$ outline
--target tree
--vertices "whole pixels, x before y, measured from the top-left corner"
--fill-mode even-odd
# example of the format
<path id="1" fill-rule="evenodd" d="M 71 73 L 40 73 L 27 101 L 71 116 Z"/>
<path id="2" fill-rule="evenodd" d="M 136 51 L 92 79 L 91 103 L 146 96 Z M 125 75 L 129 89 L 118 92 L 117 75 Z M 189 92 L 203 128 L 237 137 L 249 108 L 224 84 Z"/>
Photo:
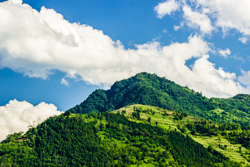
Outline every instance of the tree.
<path id="1" fill-rule="evenodd" d="M 71 114 L 70 110 L 67 110 L 64 114 L 64 116 L 69 116 Z"/>
<path id="2" fill-rule="evenodd" d="M 208 151 L 212 153 L 213 152 L 213 148 L 210 144 L 207 149 L 208 149 Z"/>

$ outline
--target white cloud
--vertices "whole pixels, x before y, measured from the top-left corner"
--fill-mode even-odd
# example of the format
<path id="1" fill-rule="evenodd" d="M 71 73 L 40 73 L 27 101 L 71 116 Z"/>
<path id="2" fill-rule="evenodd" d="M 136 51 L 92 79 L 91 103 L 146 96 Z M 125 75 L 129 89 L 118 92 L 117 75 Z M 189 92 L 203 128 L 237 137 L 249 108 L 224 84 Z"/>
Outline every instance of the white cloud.
<path id="1" fill-rule="evenodd" d="M 181 22 L 179 26 L 175 25 L 174 26 L 174 30 L 177 31 L 182 27 L 184 26 L 184 22 Z"/>
<path id="2" fill-rule="evenodd" d="M 239 82 L 243 84 L 248 86 L 249 89 L 250 85 L 250 71 L 247 71 L 241 70 L 242 76 L 239 76 L 238 78 Z"/>
<path id="3" fill-rule="evenodd" d="M 52 104 L 47 104 L 43 102 L 42 102 L 36 106 L 34 106 L 31 104 L 25 101 L 10 100 L 9 103 L 4 106 L 0 106 L 0 141 L 4 140 L 8 134 L 10 134 L 21 131 L 25 132 L 28 130 L 28 126 L 35 124 L 35 126 L 36 126 L 41 123 L 48 118 L 52 116 L 61 114 L 61 112 L 57 110 L 56 106 Z"/>
<path id="4" fill-rule="evenodd" d="M 248 38 L 246 37 L 241 37 L 237 39 L 243 43 L 243 44 L 247 44 Z"/>
<path id="5" fill-rule="evenodd" d="M 67 87 L 68 85 L 68 81 L 64 78 L 62 78 L 61 83 L 62 84 L 66 85 Z"/>
<path id="6" fill-rule="evenodd" d="M 178 8 L 181 8 L 183 12 L 183 17 L 189 27 L 194 28 L 200 27 L 201 32 L 205 33 L 209 33 L 218 28 L 221 28 L 224 33 L 226 34 L 228 30 L 233 29 L 237 30 L 245 36 L 250 35 L 250 0 L 240 0 L 242 1 L 234 0 L 194 0 L 190 1 L 186 0 L 176 0 L 175 3 L 179 5 Z M 175 9 L 170 12 L 170 10 L 162 7 L 160 11 L 161 12 L 157 12 L 157 17 L 161 18 L 165 16 L 165 15 L 169 15 L 176 11 Z M 243 37 L 238 40 L 245 41 L 246 38 Z M 171 1 L 167 1 L 159 4 L 169 3 Z M 159 6 L 158 4 L 155 8 Z"/>
<path id="7" fill-rule="evenodd" d="M 242 57 L 235 55 L 232 57 L 237 60 L 242 61 L 242 63 L 245 63 L 245 61 Z"/>
<path id="8" fill-rule="evenodd" d="M 162 18 L 166 15 L 170 15 L 173 12 L 179 9 L 179 3 L 177 1 L 173 0 L 168 0 L 165 2 L 160 3 L 153 9 L 156 11 L 157 15 L 158 18 Z"/>
<path id="9" fill-rule="evenodd" d="M 201 32 L 210 34 L 214 29 L 215 28 L 211 25 L 211 21 L 210 18 L 205 14 L 207 13 L 202 13 L 197 11 L 193 11 L 190 6 L 186 5 L 185 4 L 182 8 L 182 9 L 184 13 L 183 17 L 184 17 L 186 21 L 188 26 L 192 28 L 199 27 Z"/>
<path id="10" fill-rule="evenodd" d="M 229 54 L 230 56 L 231 52 L 229 48 L 225 49 L 227 50 L 219 50 L 220 55 L 224 57 L 225 58 L 227 58 Z"/>
<path id="11" fill-rule="evenodd" d="M 24 2 L 21 0 L 8 0 L 12 3 L 18 4 L 22 4 Z"/>
<path id="12" fill-rule="evenodd" d="M 217 27 L 221 27 L 225 33 L 228 29 L 236 29 L 240 32 L 245 35 L 250 35 L 250 12 L 249 7 L 250 9 L 250 1 L 248 0 L 240 0 L 242 1 L 234 0 L 212 0 L 208 1 L 204 0 L 197 0 L 197 4 L 201 5 L 202 8 L 209 8 L 209 14 L 215 19 L 215 23 Z"/>
<path id="13" fill-rule="evenodd" d="M 177 30 L 181 27 L 179 26 L 174 25 L 174 30 L 177 31 L 179 31 Z"/>
<path id="14" fill-rule="evenodd" d="M 176 82 L 182 85 L 187 85 L 191 88 L 197 91 L 201 91 L 207 96 L 217 96 L 226 97 L 234 95 L 245 90 L 235 80 L 236 78 L 234 73 L 228 73 L 221 69 L 217 69 L 208 61 L 207 56 L 210 50 L 210 44 L 206 42 L 199 35 L 191 35 L 186 42 L 180 43 L 176 42 L 166 46 L 162 46 L 156 41 L 140 45 L 135 45 L 136 49 L 125 49 L 120 41 L 114 41 L 100 30 L 97 30 L 90 26 L 71 23 L 64 19 L 62 15 L 55 12 L 54 10 L 43 7 L 40 12 L 36 11 L 26 4 L 14 4 L 9 1 L 0 3 L 0 21 L 0 64 L 1 68 L 6 67 L 32 77 L 39 77 L 46 78 L 51 72 L 51 70 L 56 69 L 66 73 L 66 77 L 72 77 L 79 76 L 85 81 L 91 84 L 102 84 L 106 86 L 111 84 L 118 80 L 130 77 L 136 73 L 144 71 L 158 74 Z M 191 58 L 197 58 L 195 64 L 191 70 L 184 63 Z M 204 77 L 201 73 L 208 73 L 210 77 Z M 205 62 L 206 66 L 201 65 Z M 224 90 L 225 87 L 230 89 Z"/>
<path id="15" fill-rule="evenodd" d="M 236 79 L 236 75 L 233 73 L 225 72 L 222 68 L 216 69 L 214 68 L 214 64 L 208 61 L 209 56 L 207 55 L 206 55 L 196 61 L 192 69 L 195 74 L 199 77 L 199 80 L 195 82 L 195 86 L 198 86 L 198 82 L 200 82 L 199 88 L 204 91 L 201 92 L 206 95 L 211 97 L 215 94 L 220 97 L 226 97 L 230 96 L 235 95 L 240 92 L 250 92 L 244 88 L 238 83 L 234 81 Z M 227 96 L 226 92 L 228 92 Z"/>

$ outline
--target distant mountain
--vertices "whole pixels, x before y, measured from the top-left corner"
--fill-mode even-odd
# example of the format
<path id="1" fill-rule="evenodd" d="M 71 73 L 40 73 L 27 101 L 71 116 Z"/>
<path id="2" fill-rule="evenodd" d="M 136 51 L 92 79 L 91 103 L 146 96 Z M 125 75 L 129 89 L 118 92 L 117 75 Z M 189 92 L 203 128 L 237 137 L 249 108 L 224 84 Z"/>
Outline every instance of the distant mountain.
<path id="1" fill-rule="evenodd" d="M 84 101 L 79 105 L 77 105 L 69 110 L 73 113 L 81 113 L 100 112 L 111 111 L 132 104 L 140 104 L 156 106 L 170 110 L 181 112 L 185 112 L 193 116 L 201 118 L 210 119 L 219 123 L 226 122 L 236 122 L 246 126 L 250 125 L 250 95 L 246 95 L 240 94 L 228 99 L 220 98 L 207 98 L 200 93 L 191 90 L 187 87 L 183 87 L 165 78 L 159 77 L 156 75 L 143 72 L 124 80 L 115 82 L 108 91 L 99 89 L 95 91 Z"/>

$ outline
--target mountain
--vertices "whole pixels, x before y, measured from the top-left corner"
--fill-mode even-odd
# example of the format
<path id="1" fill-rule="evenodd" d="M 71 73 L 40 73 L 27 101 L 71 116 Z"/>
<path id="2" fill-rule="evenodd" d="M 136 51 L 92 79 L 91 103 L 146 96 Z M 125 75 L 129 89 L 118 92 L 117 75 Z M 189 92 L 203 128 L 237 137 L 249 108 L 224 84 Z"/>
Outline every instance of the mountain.
<path id="1" fill-rule="evenodd" d="M 171 166 L 175 167 L 184 166 L 204 167 L 208 166 L 221 167 L 239 167 L 243 165 L 247 166 L 248 163 L 244 161 L 233 161 L 217 150 L 214 145 L 210 146 L 204 146 L 192 138 L 200 132 L 200 136 L 204 134 L 197 125 L 209 125 L 209 122 L 203 123 L 207 120 L 200 120 L 183 114 L 170 112 L 159 108 L 148 106 L 128 106 L 119 110 L 111 112 L 94 113 L 79 115 L 81 114 L 72 114 L 68 111 L 63 114 L 48 119 L 37 127 L 30 128 L 26 134 L 16 133 L 8 136 L 6 140 L 0 143 L 0 166 L 74 166 L 78 167 L 83 166 L 94 167 L 101 166 L 105 167 L 114 166 L 128 166 L 132 167 L 137 166 L 141 167 L 146 166 Z M 188 130 L 181 132 L 183 128 L 188 128 L 191 124 L 197 131 L 192 135 L 193 132 Z M 242 155 L 247 155 L 246 151 L 242 147 Z M 215 129 L 211 127 L 211 132 Z M 241 156 L 237 151 L 237 155 Z"/>
<path id="2" fill-rule="evenodd" d="M 165 78 L 161 78 L 153 74 L 141 73 L 128 79 L 116 82 L 109 90 L 96 90 L 82 103 L 60 115 L 48 119 L 36 127 L 32 127 L 24 134 L 21 132 L 8 135 L 6 140 L 0 142 L 0 167 L 7 166 L 83 166 L 94 167 L 98 166 L 113 167 L 127 166 L 131 167 L 158 166 L 171 166 L 175 167 L 184 166 L 205 167 L 209 166 L 218 167 L 246 167 L 250 166 L 250 132 L 249 119 L 250 95 L 240 94 L 230 98 L 205 98 L 202 94 L 181 86 Z"/>
<path id="3" fill-rule="evenodd" d="M 225 98 L 207 98 L 200 93 L 189 89 L 188 87 L 183 87 L 165 78 L 159 77 L 156 75 L 143 72 L 136 75 L 130 78 L 115 82 L 108 91 L 99 89 L 95 91 L 84 101 L 80 104 L 68 110 L 73 113 L 81 113 L 100 112 L 111 111 L 132 104 L 140 104 L 156 106 L 173 111 L 184 112 L 195 117 L 209 119 L 219 123 L 228 122 L 235 122 L 246 126 L 250 126 L 250 95 L 239 94 L 231 98 L 223 99 Z"/>

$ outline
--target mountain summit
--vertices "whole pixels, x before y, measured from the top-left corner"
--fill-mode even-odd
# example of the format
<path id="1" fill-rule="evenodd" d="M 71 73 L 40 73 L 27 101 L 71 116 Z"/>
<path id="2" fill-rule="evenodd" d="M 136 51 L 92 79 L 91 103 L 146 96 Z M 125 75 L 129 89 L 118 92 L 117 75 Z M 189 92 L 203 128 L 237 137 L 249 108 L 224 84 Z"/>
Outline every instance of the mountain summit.
<path id="1" fill-rule="evenodd" d="M 250 109 L 250 101 L 249 95 L 240 94 L 228 99 L 222 98 L 207 98 L 200 93 L 189 89 L 188 87 L 183 87 L 169 80 L 164 77 L 160 77 L 155 74 L 151 74 L 144 72 L 136 75 L 130 78 L 115 82 L 109 90 L 105 90 L 99 89 L 95 91 L 84 101 L 79 105 L 77 105 L 69 110 L 71 113 L 81 113 L 100 112 L 111 111 L 132 104 L 139 104 L 155 106 L 169 110 L 188 113 L 190 115 L 201 118 L 210 119 L 219 123 L 226 122 L 233 122 L 240 123 L 244 125 L 249 125 Z"/>

